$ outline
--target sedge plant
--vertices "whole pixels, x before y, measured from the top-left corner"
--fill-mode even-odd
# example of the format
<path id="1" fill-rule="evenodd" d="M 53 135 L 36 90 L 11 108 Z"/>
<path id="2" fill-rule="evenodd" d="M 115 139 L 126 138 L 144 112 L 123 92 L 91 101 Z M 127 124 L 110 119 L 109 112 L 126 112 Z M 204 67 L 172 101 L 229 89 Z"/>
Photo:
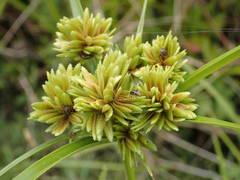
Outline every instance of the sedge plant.
<path id="1" fill-rule="evenodd" d="M 43 123 L 50 124 L 46 131 L 58 137 L 31 150 L 18 158 L 0 171 L 0 177 L 24 160 L 41 151 L 72 138 L 66 135 L 70 132 L 76 134 L 72 140 L 59 148 L 48 154 L 28 167 L 15 177 L 14 180 L 29 179 L 35 179 L 62 160 L 78 152 L 111 143 L 116 143 L 125 166 L 126 178 L 130 180 L 135 180 L 135 168 L 139 160 L 143 163 L 151 177 L 154 178 L 143 151 L 143 147 L 153 151 L 159 150 L 149 137 L 149 133 L 154 129 L 172 131 L 179 131 L 178 123 L 199 123 L 240 130 L 239 124 L 229 122 L 209 117 L 198 116 L 195 111 L 198 107 L 189 90 L 192 86 L 226 65 L 240 57 L 240 46 L 233 49 L 216 58 L 189 75 L 182 68 L 188 61 L 184 58 L 187 52 L 180 47 L 178 40 L 170 31 L 167 36 L 159 35 L 151 41 L 143 42 L 142 38 L 147 1 L 145 0 L 136 34 L 125 36 L 123 48 L 112 42 L 115 30 L 112 26 L 112 18 L 104 18 L 99 14 L 93 15 L 88 8 L 83 10 L 79 0 L 70 0 L 73 17 L 63 17 L 57 24 L 56 40 L 53 44 L 59 58 L 63 57 L 76 60 L 74 64 L 63 65 L 59 64 L 57 69 L 47 72 L 47 79 L 43 86 L 45 94 L 40 101 L 32 104 L 33 111 L 28 119 Z"/>

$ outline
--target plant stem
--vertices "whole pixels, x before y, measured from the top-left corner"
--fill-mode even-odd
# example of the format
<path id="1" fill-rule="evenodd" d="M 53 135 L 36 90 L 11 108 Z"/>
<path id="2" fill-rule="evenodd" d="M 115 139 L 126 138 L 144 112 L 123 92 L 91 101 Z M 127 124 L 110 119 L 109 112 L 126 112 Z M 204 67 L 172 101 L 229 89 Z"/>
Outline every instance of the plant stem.
<path id="1" fill-rule="evenodd" d="M 213 138 L 212 138 L 215 151 L 216 154 L 218 158 L 219 163 L 217 164 L 219 164 L 219 168 L 222 179 L 225 180 L 229 179 L 227 175 L 226 166 L 224 162 L 224 158 L 220 143 L 217 137 L 217 136 L 214 135 Z"/>
<path id="2" fill-rule="evenodd" d="M 142 10 L 140 19 L 137 30 L 137 34 L 141 34 L 142 36 L 143 30 L 145 17 L 147 5 L 147 0 L 144 0 L 144 2 Z"/>
<path id="3" fill-rule="evenodd" d="M 128 154 L 131 152 L 128 153 L 127 152 L 124 160 L 124 164 L 126 177 L 127 180 L 134 180 L 136 179 L 135 174 L 135 170 L 134 165 L 131 163 L 130 158 L 131 160 L 130 156 L 132 155 Z"/>
<path id="4" fill-rule="evenodd" d="M 70 0 L 71 12 L 72 10 L 73 17 L 78 17 L 78 16 L 82 17 L 83 13 L 83 10 L 80 0 Z"/>
<path id="5" fill-rule="evenodd" d="M 136 180 L 135 173 L 135 168 L 133 166 L 131 167 L 129 162 L 127 162 L 129 161 L 125 159 L 124 162 L 126 176 L 127 180 Z"/>

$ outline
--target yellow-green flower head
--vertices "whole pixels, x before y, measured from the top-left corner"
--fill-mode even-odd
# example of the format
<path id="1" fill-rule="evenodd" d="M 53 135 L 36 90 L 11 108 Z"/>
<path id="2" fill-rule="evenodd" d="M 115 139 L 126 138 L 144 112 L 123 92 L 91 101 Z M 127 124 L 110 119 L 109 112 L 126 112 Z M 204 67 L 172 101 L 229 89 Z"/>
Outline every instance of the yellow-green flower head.
<path id="1" fill-rule="evenodd" d="M 185 50 L 181 51 L 180 52 L 180 47 L 177 38 L 172 35 L 171 30 L 168 35 L 166 37 L 162 36 L 157 36 L 152 42 L 152 44 L 148 43 L 148 42 L 144 44 L 143 49 L 143 55 L 142 59 L 152 65 L 160 65 L 164 67 L 170 66 L 174 66 L 172 79 L 175 80 L 183 80 L 182 76 L 185 74 L 184 72 L 179 69 L 183 66 L 182 65 L 187 61 L 182 61 L 182 59 L 186 54 Z"/>
<path id="2" fill-rule="evenodd" d="M 100 17 L 100 13 L 93 17 L 93 14 L 90 14 L 88 9 L 85 9 L 84 14 L 83 12 L 83 17 L 70 18 L 64 17 L 57 25 L 59 32 L 56 33 L 57 37 L 55 43 L 54 42 L 55 48 L 59 53 L 58 56 L 63 57 L 69 57 L 73 58 L 77 60 L 81 60 L 88 59 L 94 57 L 101 58 L 103 53 L 109 50 L 109 49 L 112 44 L 110 41 L 112 37 L 114 30 L 110 31 L 112 20 L 111 18 L 105 19 Z"/>
<path id="3" fill-rule="evenodd" d="M 83 128 L 92 133 L 93 138 L 100 141 L 104 133 L 111 142 L 113 140 L 112 125 L 113 121 L 116 121 L 127 126 L 129 125 L 128 119 L 136 120 L 133 114 L 138 113 L 142 111 L 140 104 L 142 103 L 143 99 L 142 97 L 132 96 L 129 89 L 129 76 L 127 72 L 129 64 L 128 58 L 126 54 L 123 54 L 119 51 L 110 51 L 105 57 L 103 61 L 99 63 L 97 68 L 95 74 L 90 74 L 84 67 L 82 70 L 81 77 L 77 79 L 78 85 L 74 86 L 71 91 L 70 91 L 72 95 L 76 97 L 74 101 L 74 108 L 78 111 L 85 113 L 83 120 Z"/>
<path id="4" fill-rule="evenodd" d="M 123 158 L 123 160 L 126 160 L 127 157 L 131 167 L 135 165 L 135 154 L 136 154 L 142 159 L 144 159 L 144 155 L 142 151 L 142 147 L 144 147 L 154 151 L 158 150 L 157 149 L 154 143 L 149 139 L 145 136 L 139 132 L 136 132 L 132 130 L 130 126 L 127 126 L 119 124 L 115 124 L 114 127 L 114 137 L 118 143 L 119 149 Z"/>
<path id="5" fill-rule="evenodd" d="M 144 62 L 141 58 L 143 51 L 143 49 L 142 36 L 139 34 L 135 36 L 129 36 L 125 38 L 124 45 L 124 51 L 128 56 L 130 59 L 129 72 L 133 72 L 138 68 L 142 67 Z"/>
<path id="6" fill-rule="evenodd" d="M 193 111 L 196 110 L 197 106 L 196 104 L 193 104 L 194 99 L 189 98 L 190 92 L 183 92 L 175 93 L 177 86 L 177 82 L 169 82 L 169 79 L 173 70 L 173 67 L 168 67 L 164 68 L 161 66 L 147 66 L 142 68 L 138 75 L 142 78 L 143 83 L 138 88 L 139 92 L 148 99 L 150 103 L 146 104 L 146 113 L 141 114 L 139 120 L 134 122 L 133 130 L 138 131 L 143 128 L 147 127 L 146 132 L 150 131 L 154 126 L 157 126 L 159 130 L 163 128 L 167 130 L 178 130 L 176 123 L 188 119 L 193 119 L 197 117 Z"/>
<path id="7" fill-rule="evenodd" d="M 65 129 L 70 126 L 75 124 L 79 124 L 81 121 L 81 113 L 76 111 L 74 108 L 73 97 L 67 92 L 73 82 L 72 78 L 79 75 L 81 71 L 81 66 L 77 65 L 73 68 L 71 64 L 65 69 L 63 65 L 59 65 L 56 72 L 52 71 L 47 73 L 47 80 L 43 86 L 44 92 L 45 90 L 46 95 L 42 97 L 42 101 L 38 102 L 32 104 L 34 111 L 30 113 L 29 119 L 49 124 L 53 124 L 45 131 L 52 133 L 57 136 L 64 132 Z"/>

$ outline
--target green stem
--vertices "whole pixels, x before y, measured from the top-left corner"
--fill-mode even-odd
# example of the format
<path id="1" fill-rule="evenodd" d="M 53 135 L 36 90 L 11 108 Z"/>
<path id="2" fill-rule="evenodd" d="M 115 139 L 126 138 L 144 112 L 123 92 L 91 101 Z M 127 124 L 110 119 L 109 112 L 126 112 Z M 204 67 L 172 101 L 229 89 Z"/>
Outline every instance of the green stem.
<path id="1" fill-rule="evenodd" d="M 136 180 L 135 173 L 135 169 L 134 165 L 132 161 L 132 158 L 131 153 L 129 149 L 127 149 L 125 154 L 124 163 L 125 169 L 126 179 L 129 180 Z"/>
<path id="2" fill-rule="evenodd" d="M 239 149 L 229 137 L 223 130 L 220 134 L 219 132 L 219 136 L 221 139 L 230 150 L 235 158 L 238 160 L 238 161 L 240 165 L 240 151 Z"/>
<path id="3" fill-rule="evenodd" d="M 124 160 L 125 171 L 127 179 L 128 180 L 136 180 L 135 173 L 135 168 L 133 166 L 131 167 L 129 162 L 126 160 Z"/>
<path id="4" fill-rule="evenodd" d="M 219 168 L 222 179 L 225 180 L 229 179 L 227 175 L 226 166 L 224 162 L 224 158 L 220 143 L 217 137 L 217 136 L 214 135 L 212 139 L 213 139 L 213 143 L 215 151 L 216 154 L 219 162 Z"/>
<path id="5" fill-rule="evenodd" d="M 70 0 L 71 12 L 72 10 L 73 17 L 78 17 L 78 16 L 82 17 L 83 15 L 83 10 L 80 0 Z"/>
<path id="6" fill-rule="evenodd" d="M 136 35 L 137 34 L 141 34 L 142 36 L 143 30 L 145 17 L 147 5 L 147 0 L 144 0 L 144 2 L 141 14 L 140 20 L 138 26 Z"/>

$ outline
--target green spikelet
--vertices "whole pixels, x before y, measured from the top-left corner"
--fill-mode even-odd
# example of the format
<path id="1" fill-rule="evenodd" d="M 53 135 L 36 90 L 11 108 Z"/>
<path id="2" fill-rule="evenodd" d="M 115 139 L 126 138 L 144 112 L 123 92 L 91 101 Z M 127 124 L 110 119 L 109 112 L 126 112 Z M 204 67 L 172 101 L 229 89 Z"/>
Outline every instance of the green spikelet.
<path id="1" fill-rule="evenodd" d="M 177 38 L 172 35 L 171 30 L 168 35 L 166 37 L 162 36 L 157 36 L 152 42 L 152 44 L 149 44 L 148 42 L 144 44 L 143 49 L 143 55 L 142 59 L 148 63 L 154 65 L 160 65 L 164 67 L 169 66 L 174 66 L 173 71 L 171 79 L 175 80 L 176 81 L 183 81 L 183 75 L 186 73 L 180 70 L 180 69 L 185 62 L 186 64 L 186 59 L 184 62 L 182 59 L 186 54 L 185 50 L 181 51 L 180 52 L 180 47 Z"/>
<path id="2" fill-rule="evenodd" d="M 66 128 L 75 124 L 79 124 L 81 121 L 81 113 L 76 111 L 73 106 L 74 106 L 73 101 L 73 97 L 67 92 L 73 82 L 74 77 L 76 77 L 80 74 L 81 70 L 81 66 L 77 65 L 73 68 L 71 64 L 65 69 L 63 65 L 60 64 L 56 72 L 52 70 L 46 74 L 48 79 L 43 86 L 44 92 L 45 90 L 46 95 L 42 97 L 42 101 L 31 104 L 34 110 L 30 115 L 29 119 L 39 121 L 45 123 L 52 124 L 46 131 L 52 133 L 57 136 L 64 132 Z"/>
<path id="3" fill-rule="evenodd" d="M 128 56 L 130 59 L 129 72 L 135 72 L 136 70 L 144 65 L 144 61 L 141 58 L 141 57 L 143 53 L 143 47 L 142 38 L 140 34 L 136 35 L 138 36 L 130 36 L 125 38 L 124 45 L 124 51 Z"/>
<path id="4" fill-rule="evenodd" d="M 89 59 L 93 57 L 101 58 L 104 52 L 108 51 L 112 44 L 110 41 L 112 37 L 114 30 L 110 31 L 112 20 L 111 18 L 105 19 L 100 17 L 100 13 L 93 17 L 93 14 L 90 14 L 88 9 L 85 9 L 82 19 L 81 17 L 71 18 L 64 17 L 57 25 L 59 31 L 56 33 L 57 37 L 55 43 L 54 42 L 55 50 L 59 51 L 58 57 L 68 57 L 73 58 L 77 60 L 84 60 Z"/>
<path id="5" fill-rule="evenodd" d="M 197 106 L 196 104 L 193 104 L 193 99 L 189 98 L 190 93 L 186 92 L 174 93 L 177 87 L 177 82 L 169 82 L 169 79 L 173 70 L 173 67 L 151 66 L 145 66 L 136 74 L 141 78 L 143 82 L 139 85 L 138 89 L 140 93 L 148 99 L 150 103 L 146 104 L 146 113 L 142 113 L 139 118 L 141 120 L 134 122 L 133 129 L 134 131 L 138 131 L 145 128 L 147 133 L 149 131 L 156 125 L 159 130 L 163 128 L 167 130 L 173 130 L 177 131 L 178 129 L 176 122 L 183 121 L 187 119 L 194 119 L 196 116 L 193 111 L 196 110 Z"/>
<path id="6" fill-rule="evenodd" d="M 145 136 L 139 132 L 136 132 L 131 129 L 131 126 L 127 126 L 119 124 L 115 124 L 114 127 L 114 137 L 118 143 L 119 149 L 123 158 L 123 160 L 127 160 L 124 158 L 128 157 L 128 160 L 130 164 L 130 166 L 135 166 L 136 162 L 136 155 L 142 159 L 143 160 L 145 159 L 142 151 L 142 147 L 144 147 L 154 151 L 158 150 L 157 149 L 154 143 L 149 139 Z"/>
<path id="7" fill-rule="evenodd" d="M 124 51 L 127 55 L 129 59 L 130 63 L 128 68 L 128 72 L 130 76 L 130 82 L 131 80 L 132 89 L 139 81 L 139 79 L 135 76 L 135 72 L 137 71 L 146 64 L 141 57 L 142 57 L 143 53 L 143 48 L 142 37 L 139 33 L 138 35 L 134 35 L 126 37 L 124 41 Z"/>

